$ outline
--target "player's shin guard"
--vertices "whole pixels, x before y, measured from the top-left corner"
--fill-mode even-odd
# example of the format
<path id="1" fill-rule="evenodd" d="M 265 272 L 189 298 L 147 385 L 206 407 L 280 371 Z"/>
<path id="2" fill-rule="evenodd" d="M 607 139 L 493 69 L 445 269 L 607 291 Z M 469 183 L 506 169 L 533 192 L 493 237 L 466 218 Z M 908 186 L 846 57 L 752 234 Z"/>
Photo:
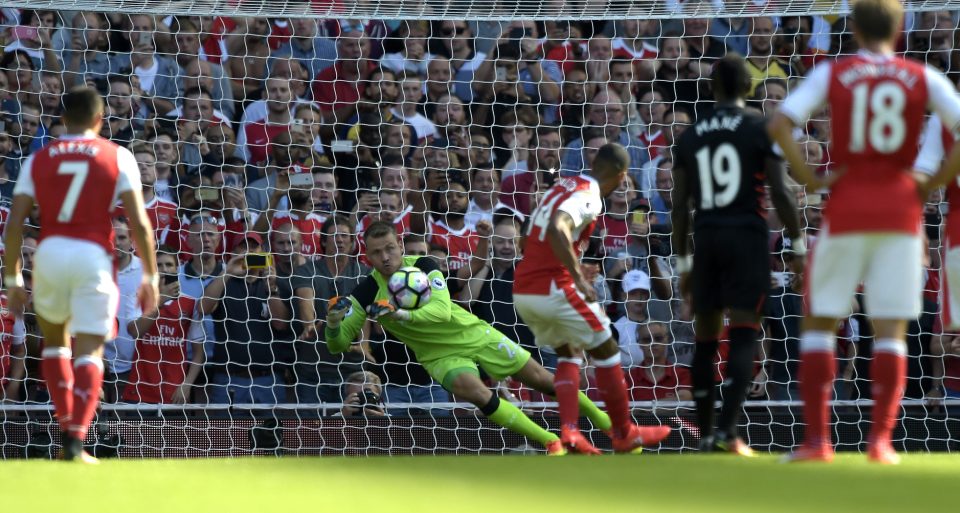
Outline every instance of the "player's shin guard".
<path id="1" fill-rule="evenodd" d="M 612 421 L 612 433 L 615 438 L 626 436 L 633 424 L 629 406 L 628 393 L 619 352 L 610 358 L 592 361 L 596 367 L 596 375 L 600 392 Z"/>
<path id="2" fill-rule="evenodd" d="M 879 339 L 874 345 L 874 355 L 870 370 L 872 396 L 875 402 L 872 414 L 873 424 L 869 439 L 872 444 L 890 444 L 893 430 L 898 417 L 901 400 L 904 392 L 906 375 L 906 343 L 896 339 Z"/>
<path id="3" fill-rule="evenodd" d="M 481 412 L 485 414 L 489 419 L 505 428 L 545 445 L 560 438 L 556 435 L 547 431 L 535 423 L 513 404 L 506 401 L 501 401 L 495 393 L 488 403 L 481 408 Z"/>
<path id="4" fill-rule="evenodd" d="M 579 398 L 580 368 L 583 360 L 579 358 L 559 358 L 556 372 L 554 376 L 554 387 L 559 407 L 559 414 L 561 427 L 567 427 L 578 430 L 579 406 L 578 402 Z"/>
<path id="5" fill-rule="evenodd" d="M 74 383 L 74 371 L 72 363 L 72 350 L 67 347 L 49 347 L 42 350 L 41 369 L 46 382 L 47 388 L 54 406 L 58 422 L 62 431 L 67 431 L 72 418 L 74 401 L 73 395 Z"/>
<path id="6" fill-rule="evenodd" d="M 714 431 L 714 413 L 716 393 L 715 372 L 714 362 L 719 344 L 717 340 L 709 340 L 705 341 L 697 340 L 692 366 L 692 381 L 697 420 L 699 425 L 701 440 L 712 436 Z"/>
<path id="7" fill-rule="evenodd" d="M 103 364 L 101 358 L 89 355 L 85 355 L 76 359 L 74 366 L 75 381 L 74 392 L 74 414 L 69 426 L 70 436 L 83 440 L 86 436 L 88 428 L 95 415 L 100 396 L 103 378 Z"/>
<path id="8" fill-rule="evenodd" d="M 799 373 L 801 398 L 804 402 L 803 409 L 806 426 L 805 435 L 805 445 L 814 448 L 832 444 L 829 426 L 830 414 L 828 402 L 833 389 L 832 387 L 836 372 L 835 353 L 835 335 L 829 332 L 815 331 L 806 331 L 801 338 L 801 359 Z"/>
<path id="9" fill-rule="evenodd" d="M 718 420 L 718 430 L 723 433 L 731 439 L 737 437 L 737 424 L 745 398 L 753 377 L 754 359 L 756 352 L 757 329 L 752 327 L 734 327 L 729 330 L 730 346 L 727 367 L 727 380 L 724 384 L 723 397 L 723 405 Z"/>

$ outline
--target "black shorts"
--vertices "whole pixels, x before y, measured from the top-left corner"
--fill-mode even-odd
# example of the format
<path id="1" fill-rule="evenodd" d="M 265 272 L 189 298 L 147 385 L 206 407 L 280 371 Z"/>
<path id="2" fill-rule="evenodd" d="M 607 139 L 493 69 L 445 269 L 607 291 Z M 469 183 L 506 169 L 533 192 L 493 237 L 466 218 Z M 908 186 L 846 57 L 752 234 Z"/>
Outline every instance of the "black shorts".
<path id="1" fill-rule="evenodd" d="M 710 226 L 697 228 L 694 235 L 694 259 L 691 288 L 694 313 L 705 313 L 733 309 L 759 312 L 771 285 L 769 238 L 767 228 L 733 227 Z"/>

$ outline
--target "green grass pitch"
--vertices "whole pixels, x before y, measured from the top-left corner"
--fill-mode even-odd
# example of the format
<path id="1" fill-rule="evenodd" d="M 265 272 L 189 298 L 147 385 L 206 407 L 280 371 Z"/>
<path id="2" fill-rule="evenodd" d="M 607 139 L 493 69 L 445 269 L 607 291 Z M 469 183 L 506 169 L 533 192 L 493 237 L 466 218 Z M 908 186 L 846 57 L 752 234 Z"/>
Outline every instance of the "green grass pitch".
<path id="1" fill-rule="evenodd" d="M 3 474 L 3 511 L 78 511 L 264 512 L 444 512 L 525 513 L 544 512 L 777 512 L 912 512 L 936 513 L 956 510 L 960 493 L 960 454 L 908 455 L 900 467 L 882 467 L 868 464 L 863 455 L 840 455 L 833 464 L 780 464 L 774 455 L 745 460 L 724 455 L 651 455 L 583 457 L 507 456 L 324 458 L 254 458 L 175 460 L 108 460 L 96 467 L 45 461 L 10 461 L 0 464 Z"/>

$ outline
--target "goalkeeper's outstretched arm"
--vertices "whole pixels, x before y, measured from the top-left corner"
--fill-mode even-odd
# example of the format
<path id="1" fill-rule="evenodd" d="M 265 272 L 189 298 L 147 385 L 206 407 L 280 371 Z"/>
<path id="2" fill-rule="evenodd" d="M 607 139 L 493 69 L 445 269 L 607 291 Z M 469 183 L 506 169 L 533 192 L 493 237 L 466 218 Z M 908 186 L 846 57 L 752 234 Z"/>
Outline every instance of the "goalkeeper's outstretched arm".
<path id="1" fill-rule="evenodd" d="M 367 318 L 366 309 L 375 300 L 378 286 L 373 277 L 367 276 L 358 286 L 349 298 L 351 307 L 342 311 L 337 311 L 334 304 L 328 305 L 324 334 L 326 343 L 331 353 L 337 354 L 346 351 L 361 332 Z"/>

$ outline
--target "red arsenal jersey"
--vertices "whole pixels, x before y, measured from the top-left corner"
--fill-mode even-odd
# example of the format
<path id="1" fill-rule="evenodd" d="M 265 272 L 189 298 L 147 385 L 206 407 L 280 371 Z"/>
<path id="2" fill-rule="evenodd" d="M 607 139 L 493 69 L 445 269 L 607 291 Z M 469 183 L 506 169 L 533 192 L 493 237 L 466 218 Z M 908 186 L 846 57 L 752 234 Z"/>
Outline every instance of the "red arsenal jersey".
<path id="1" fill-rule="evenodd" d="M 931 174 L 937 171 L 946 155 L 950 152 L 954 144 L 955 136 L 942 123 L 938 115 L 934 115 L 929 120 L 925 129 L 921 149 L 914 166 L 917 170 Z M 945 198 L 951 207 L 946 217 L 945 232 L 947 249 L 960 245 L 960 177 L 947 185 L 946 189 Z"/>
<path id="2" fill-rule="evenodd" d="M 322 253 L 321 245 L 322 235 L 322 227 L 325 220 L 320 216 L 313 213 L 308 213 L 305 215 L 298 215 L 285 210 L 284 212 L 278 212 L 273 219 L 272 226 L 273 231 L 286 224 L 292 224 L 301 234 L 302 243 L 301 246 L 301 251 L 304 256 L 311 257 Z"/>
<path id="3" fill-rule="evenodd" d="M 197 300 L 186 296 L 167 301 L 160 307 L 158 319 L 148 331 L 140 336 L 136 343 L 136 354 L 130 376 L 130 385 L 126 387 L 122 398 L 126 401 L 152 403 L 169 403 L 177 387 L 183 383 L 186 376 L 187 343 L 202 340 L 202 324 L 198 321 Z"/>
<path id="4" fill-rule="evenodd" d="M 249 155 L 248 163 L 253 164 L 265 162 L 267 159 L 269 146 L 273 138 L 281 133 L 289 131 L 289 126 L 269 123 L 265 120 L 248 124 L 244 129 L 244 151 Z"/>
<path id="5" fill-rule="evenodd" d="M 112 255 L 114 250 L 113 211 L 121 193 L 132 190 L 139 190 L 141 186 L 138 166 L 134 156 L 130 151 L 98 136 L 86 135 L 79 136 L 67 135 L 35 152 L 24 164 L 13 194 L 26 194 L 34 199 L 42 215 L 41 240 L 54 235 L 89 241 L 100 245 Z"/>
<path id="6" fill-rule="evenodd" d="M 473 226 L 465 225 L 461 230 L 454 230 L 441 221 L 437 221 L 430 224 L 431 244 L 442 246 L 448 248 L 449 260 L 449 268 L 452 273 L 467 265 L 475 252 L 479 242 L 479 236 Z"/>
<path id="7" fill-rule="evenodd" d="M 25 337 L 25 327 L 22 321 L 17 320 L 13 314 L 7 307 L 7 297 L 5 293 L 0 293 L 0 386 L 5 386 L 10 367 L 10 358 L 12 347 L 23 345 Z"/>
<path id="8" fill-rule="evenodd" d="M 855 232 L 894 232 L 919 233 L 922 207 L 911 171 L 915 159 L 925 111 L 932 109 L 950 121 L 951 128 L 960 122 L 960 104 L 953 87 L 942 74 L 918 62 L 890 55 L 880 55 L 862 51 L 855 55 L 818 66 L 782 104 L 781 111 L 800 126 L 824 105 L 829 105 L 832 134 L 830 152 L 834 172 L 839 173 L 824 212 L 825 224 L 832 233 Z"/>
<path id="9" fill-rule="evenodd" d="M 574 252 L 578 257 L 585 248 L 602 209 L 602 202 L 598 182 L 587 175 L 559 179 L 556 184 L 547 191 L 537 208 L 531 215 L 525 236 L 524 255 L 515 272 L 514 293 L 546 295 L 550 293 L 552 284 L 560 288 L 573 286 L 572 276 L 555 255 L 547 238 L 547 230 L 555 212 L 562 211 L 570 215 L 574 223 Z"/>

